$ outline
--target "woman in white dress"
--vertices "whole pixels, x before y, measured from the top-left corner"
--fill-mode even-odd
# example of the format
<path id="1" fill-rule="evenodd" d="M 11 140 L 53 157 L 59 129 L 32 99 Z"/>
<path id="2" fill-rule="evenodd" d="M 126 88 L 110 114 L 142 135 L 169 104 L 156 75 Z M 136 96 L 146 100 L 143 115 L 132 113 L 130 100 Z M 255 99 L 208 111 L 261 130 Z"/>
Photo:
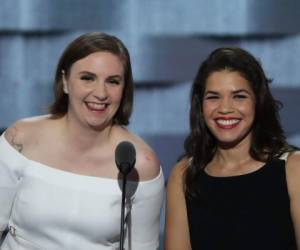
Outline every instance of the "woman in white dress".
<path id="1" fill-rule="evenodd" d="M 0 138 L 0 231 L 8 230 L 0 249 L 5 250 L 68 250 L 85 250 L 118 249 L 120 236 L 121 194 L 119 173 L 115 163 L 114 153 L 117 145 L 123 140 L 132 142 L 136 149 L 137 155 L 135 167 L 129 175 L 128 189 L 126 203 L 126 218 L 125 249 L 138 250 L 149 250 L 158 249 L 159 241 L 159 217 L 163 199 L 164 185 L 162 170 L 155 154 L 144 141 L 123 127 L 128 124 L 133 102 L 133 83 L 130 59 L 127 49 L 118 38 L 103 33 L 93 32 L 78 37 L 64 50 L 57 67 L 54 88 L 55 100 L 48 115 L 30 118 L 18 121 L 6 130 Z"/>

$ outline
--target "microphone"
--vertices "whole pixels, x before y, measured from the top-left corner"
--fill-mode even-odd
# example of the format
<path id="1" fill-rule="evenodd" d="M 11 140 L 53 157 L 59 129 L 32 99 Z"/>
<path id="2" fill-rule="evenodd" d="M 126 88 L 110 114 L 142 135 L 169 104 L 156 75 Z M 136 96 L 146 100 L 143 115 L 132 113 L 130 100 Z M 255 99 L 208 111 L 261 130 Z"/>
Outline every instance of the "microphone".
<path id="1" fill-rule="evenodd" d="M 136 152 L 135 148 L 132 143 L 131 143 L 127 141 L 122 141 L 124 142 L 119 143 L 115 151 L 115 162 L 123 178 L 122 192 L 121 213 L 120 237 L 120 250 L 124 250 L 123 246 L 124 242 L 124 222 L 125 204 L 126 186 L 127 176 L 133 168 L 135 164 L 136 160 Z"/>
<path id="2" fill-rule="evenodd" d="M 136 158 L 136 152 L 134 147 L 133 144 L 127 141 L 122 141 L 124 142 L 119 143 L 115 151 L 115 161 L 118 168 L 121 173 L 125 176 L 131 171 L 135 164 Z"/>

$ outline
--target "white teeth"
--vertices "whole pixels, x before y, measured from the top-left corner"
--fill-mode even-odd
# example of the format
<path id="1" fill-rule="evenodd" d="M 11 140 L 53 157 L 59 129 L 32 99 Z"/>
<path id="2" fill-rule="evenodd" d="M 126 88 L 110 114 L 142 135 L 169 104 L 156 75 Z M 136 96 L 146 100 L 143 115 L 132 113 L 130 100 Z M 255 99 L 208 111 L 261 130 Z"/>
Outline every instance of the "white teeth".
<path id="1" fill-rule="evenodd" d="M 93 109 L 104 109 L 106 106 L 106 104 L 92 103 L 87 103 L 88 106 Z"/>
<path id="2" fill-rule="evenodd" d="M 225 125 L 226 126 L 227 125 L 231 125 L 236 124 L 240 121 L 238 119 L 234 119 L 228 120 L 219 119 L 215 121 L 217 122 L 217 123 L 221 125 Z"/>

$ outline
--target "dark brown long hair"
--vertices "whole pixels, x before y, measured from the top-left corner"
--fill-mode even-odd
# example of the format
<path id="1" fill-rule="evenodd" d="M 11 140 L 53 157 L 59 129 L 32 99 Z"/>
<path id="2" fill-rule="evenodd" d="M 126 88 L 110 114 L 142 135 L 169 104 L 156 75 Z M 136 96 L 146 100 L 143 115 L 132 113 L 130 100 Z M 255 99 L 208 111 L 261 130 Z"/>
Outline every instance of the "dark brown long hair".
<path id="1" fill-rule="evenodd" d="M 109 52 L 119 57 L 124 66 L 124 74 L 125 84 L 122 99 L 118 110 L 113 119 L 114 124 L 128 125 L 130 116 L 132 111 L 133 101 L 133 81 L 131 65 L 129 53 L 125 46 L 118 38 L 104 33 L 96 32 L 92 32 L 80 36 L 69 44 L 63 53 L 58 63 L 55 76 L 54 89 L 54 94 L 55 100 L 49 109 L 50 113 L 55 118 L 64 116 L 68 110 L 68 95 L 64 93 L 63 89 L 62 72 L 68 77 L 72 66 L 75 62 L 93 53 L 102 51 Z"/>
<path id="2" fill-rule="evenodd" d="M 279 114 L 279 110 L 281 103 L 275 100 L 270 92 L 269 85 L 270 81 L 266 76 L 259 62 L 248 52 L 240 48 L 220 48 L 213 51 L 202 64 L 198 71 L 192 86 L 191 93 L 190 122 L 190 132 L 185 141 L 185 157 L 191 159 L 190 164 L 185 173 L 185 188 L 187 196 L 197 196 L 199 193 L 197 186 L 198 177 L 200 170 L 206 166 L 212 159 L 217 149 L 217 141 L 207 127 L 204 120 L 202 112 L 202 106 L 206 82 L 207 78 L 214 72 L 224 70 L 239 72 L 249 83 L 255 95 L 256 102 L 255 109 L 255 116 L 252 128 L 252 142 L 250 148 L 249 153 L 253 159 L 264 162 L 268 161 L 279 156 L 286 151 L 291 151 L 292 149 L 287 143 L 280 123 Z"/>

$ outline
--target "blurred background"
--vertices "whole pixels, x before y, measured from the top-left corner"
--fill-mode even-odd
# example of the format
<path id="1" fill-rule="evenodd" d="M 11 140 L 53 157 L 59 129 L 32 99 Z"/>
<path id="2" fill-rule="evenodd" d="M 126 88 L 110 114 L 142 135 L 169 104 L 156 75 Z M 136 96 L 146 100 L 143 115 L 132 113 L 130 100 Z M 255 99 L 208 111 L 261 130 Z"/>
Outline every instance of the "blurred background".
<path id="1" fill-rule="evenodd" d="M 52 100 L 52 86 L 56 64 L 60 55 L 67 44 L 77 36 L 90 31 L 102 31 L 119 37 L 129 49 L 131 55 L 135 84 L 135 99 L 134 110 L 129 129 L 141 136 L 152 146 L 160 158 L 166 180 L 172 167 L 183 150 L 183 142 L 188 130 L 189 94 L 192 81 L 201 62 L 214 49 L 221 46 L 238 46 L 248 50 L 259 59 L 269 78 L 273 79 L 271 86 L 274 96 L 282 102 L 284 106 L 280 113 L 284 129 L 290 143 L 300 146 L 300 25 L 300 0 L 294 0 L 174 0 L 0 0 L 0 128 L 4 129 L 14 121 L 25 117 L 44 114 Z"/>

